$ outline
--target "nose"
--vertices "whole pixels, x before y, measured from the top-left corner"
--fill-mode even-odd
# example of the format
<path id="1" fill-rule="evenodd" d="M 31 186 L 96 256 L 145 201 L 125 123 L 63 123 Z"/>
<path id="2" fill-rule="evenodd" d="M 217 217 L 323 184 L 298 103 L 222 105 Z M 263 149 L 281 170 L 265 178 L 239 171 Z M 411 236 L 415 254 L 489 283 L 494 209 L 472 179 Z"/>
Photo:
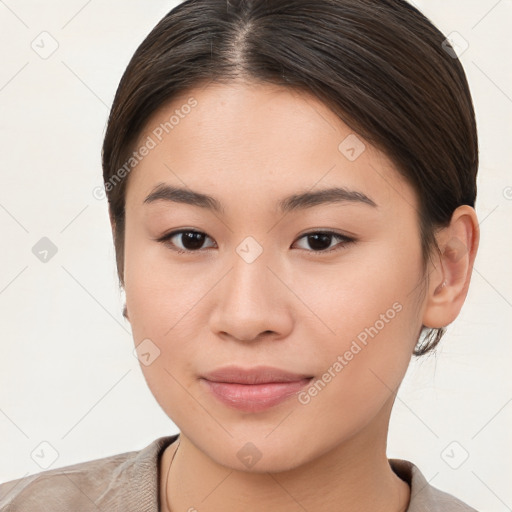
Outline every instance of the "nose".
<path id="1" fill-rule="evenodd" d="M 286 337 L 293 328 L 293 295 L 283 282 L 287 283 L 283 272 L 269 266 L 269 260 L 262 255 L 255 260 L 249 263 L 236 253 L 232 259 L 232 267 L 216 288 L 212 300 L 216 301 L 210 320 L 210 328 L 218 337 L 230 338 L 245 342 L 266 339 L 276 339 Z"/>

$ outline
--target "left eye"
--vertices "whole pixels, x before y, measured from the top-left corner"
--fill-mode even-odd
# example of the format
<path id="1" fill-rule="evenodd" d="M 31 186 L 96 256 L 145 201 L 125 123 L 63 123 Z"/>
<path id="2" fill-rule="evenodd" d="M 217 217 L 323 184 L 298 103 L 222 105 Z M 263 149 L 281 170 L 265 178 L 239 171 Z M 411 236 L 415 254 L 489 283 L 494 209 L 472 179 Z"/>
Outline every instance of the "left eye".
<path id="1" fill-rule="evenodd" d="M 311 252 L 330 252 L 335 250 L 339 250 L 349 244 L 355 241 L 354 239 L 334 232 L 313 232 L 303 235 L 299 240 L 304 238 L 310 246 L 316 250 Z M 336 239 L 340 242 L 334 245 L 334 249 L 331 246 L 332 239 Z"/>
<path id="2" fill-rule="evenodd" d="M 185 253 L 198 252 L 202 247 L 206 239 L 212 239 L 202 232 L 191 230 L 181 230 L 172 232 L 156 240 L 162 243 L 179 253 Z M 355 242 L 355 239 L 333 232 L 325 231 L 327 232 L 311 232 L 301 236 L 298 240 L 306 239 L 307 242 L 313 250 L 308 252 L 326 253 L 341 249 L 351 243 Z M 181 240 L 182 247 L 173 242 L 172 239 Z M 334 245 L 333 249 L 331 245 L 334 238 L 340 242 Z"/>

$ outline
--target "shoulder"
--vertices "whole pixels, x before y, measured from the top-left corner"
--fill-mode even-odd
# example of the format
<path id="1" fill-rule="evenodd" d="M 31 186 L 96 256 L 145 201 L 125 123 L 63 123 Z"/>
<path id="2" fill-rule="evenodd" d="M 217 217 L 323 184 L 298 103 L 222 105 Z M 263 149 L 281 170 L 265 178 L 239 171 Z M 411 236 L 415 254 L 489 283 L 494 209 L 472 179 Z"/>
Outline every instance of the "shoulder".
<path id="1" fill-rule="evenodd" d="M 388 459 L 393 471 L 410 485 L 411 489 L 411 496 L 409 506 L 406 512 L 422 512 L 426 510 L 430 512 L 479 512 L 454 496 L 435 487 L 430 484 L 417 466 L 409 461 L 401 459 Z"/>
<path id="2" fill-rule="evenodd" d="M 158 473 L 158 460 L 165 447 L 173 441 L 176 436 L 165 436 L 157 439 L 141 450 L 119 454 L 45 471 L 39 473 L 0 484 L 0 512 L 41 512 L 41 510 L 50 510 L 54 512 L 77 510 L 84 512 L 103 510 L 121 510 L 121 506 L 130 511 L 131 506 L 124 506 L 136 498 L 145 499 L 150 506 L 147 510 L 152 510 L 152 505 L 157 503 Z"/>

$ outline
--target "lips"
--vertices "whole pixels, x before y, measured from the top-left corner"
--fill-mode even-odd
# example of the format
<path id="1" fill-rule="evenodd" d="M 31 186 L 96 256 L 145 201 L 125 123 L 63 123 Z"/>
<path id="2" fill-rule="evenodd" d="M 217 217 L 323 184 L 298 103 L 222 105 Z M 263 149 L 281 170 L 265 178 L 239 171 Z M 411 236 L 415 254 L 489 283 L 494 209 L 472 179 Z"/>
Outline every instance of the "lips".
<path id="1" fill-rule="evenodd" d="M 265 410 L 290 398 L 298 392 L 311 381 L 312 376 L 290 372 L 278 368 L 262 366 L 246 369 L 233 366 L 218 369 L 203 375 L 200 380 L 210 393 L 222 403 L 231 407 L 248 412 L 256 412 Z"/>
<path id="2" fill-rule="evenodd" d="M 229 366 L 204 374 L 202 377 L 212 382 L 236 383 L 241 384 L 257 384 L 283 382 L 293 382 L 300 381 L 306 378 L 311 378 L 312 376 L 303 374 L 293 373 L 273 367 L 266 366 L 262 366 L 246 369 L 234 366 Z"/>

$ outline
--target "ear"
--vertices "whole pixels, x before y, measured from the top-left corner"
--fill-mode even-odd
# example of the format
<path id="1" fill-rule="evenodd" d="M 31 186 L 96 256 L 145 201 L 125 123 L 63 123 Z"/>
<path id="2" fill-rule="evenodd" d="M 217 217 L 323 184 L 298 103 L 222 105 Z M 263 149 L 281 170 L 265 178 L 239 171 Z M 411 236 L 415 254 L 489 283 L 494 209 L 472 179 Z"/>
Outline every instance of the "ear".
<path id="1" fill-rule="evenodd" d="M 458 315 L 466 298 L 472 273 L 473 266 L 478 248 L 480 235 L 478 220 L 475 210 L 468 205 L 461 205 L 453 213 L 450 225 L 439 232 L 436 236 L 442 255 L 436 255 L 435 264 L 430 264 L 428 293 L 425 299 L 425 307 L 423 317 L 423 323 L 424 327 L 437 328 L 444 327 L 453 322 Z"/>

